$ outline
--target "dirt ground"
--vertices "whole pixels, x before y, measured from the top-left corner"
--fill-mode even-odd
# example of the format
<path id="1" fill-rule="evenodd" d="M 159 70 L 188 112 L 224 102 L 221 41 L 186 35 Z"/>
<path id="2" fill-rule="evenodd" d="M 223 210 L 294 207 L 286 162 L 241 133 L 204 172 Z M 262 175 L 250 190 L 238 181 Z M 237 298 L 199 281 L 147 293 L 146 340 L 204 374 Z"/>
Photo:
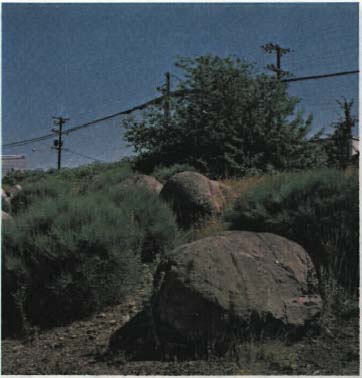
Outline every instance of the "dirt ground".
<path id="1" fill-rule="evenodd" d="M 144 289 L 139 289 L 128 297 L 120 304 L 108 308 L 86 320 L 76 321 L 71 324 L 34 334 L 26 341 L 6 339 L 2 341 L 2 374 L 11 375 L 178 375 L 323 375 L 359 375 L 359 320 L 357 316 L 347 319 L 329 318 L 320 335 L 306 337 L 297 343 L 289 345 L 278 341 L 259 344 L 250 343 L 241 346 L 236 356 L 220 359 L 214 359 L 199 361 L 170 362 L 156 361 L 140 361 L 126 362 L 120 356 L 104 357 L 110 335 L 130 318 L 140 310 L 148 295 Z"/>

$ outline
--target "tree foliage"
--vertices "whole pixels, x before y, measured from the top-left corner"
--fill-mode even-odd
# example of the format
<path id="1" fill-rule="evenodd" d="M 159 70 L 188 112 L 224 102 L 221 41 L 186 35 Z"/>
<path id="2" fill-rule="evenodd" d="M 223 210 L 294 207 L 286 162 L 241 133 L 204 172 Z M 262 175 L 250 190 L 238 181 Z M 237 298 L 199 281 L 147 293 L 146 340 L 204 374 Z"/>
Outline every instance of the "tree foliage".
<path id="1" fill-rule="evenodd" d="M 252 171 L 288 170 L 314 166 L 319 156 L 314 151 L 319 147 L 306 141 L 306 137 L 310 130 L 312 118 L 303 119 L 303 114 L 293 111 L 299 99 L 288 95 L 286 84 L 266 75 L 254 75 L 251 65 L 230 57 L 225 58 L 209 55 L 193 59 L 180 57 L 175 66 L 183 71 L 184 78 L 178 85 L 178 90 L 183 94 L 171 99 L 165 98 L 164 103 L 154 107 L 146 112 L 141 120 L 129 119 L 123 122 L 126 129 L 125 138 L 135 149 L 138 168 L 150 171 L 156 166 L 169 166 L 173 164 L 188 164 L 212 176 L 240 176 Z M 171 101 L 171 116 L 166 118 L 163 110 L 166 101 Z"/>
<path id="2" fill-rule="evenodd" d="M 331 137 L 330 143 L 326 145 L 326 149 L 328 157 L 328 165 L 336 167 L 340 169 L 345 169 L 352 164 L 353 160 L 352 151 L 352 130 L 355 124 L 356 119 L 352 116 L 352 112 L 353 100 L 349 101 L 345 98 L 343 102 L 337 101 L 343 113 L 343 115 L 338 122 L 334 123 L 334 131 Z"/>

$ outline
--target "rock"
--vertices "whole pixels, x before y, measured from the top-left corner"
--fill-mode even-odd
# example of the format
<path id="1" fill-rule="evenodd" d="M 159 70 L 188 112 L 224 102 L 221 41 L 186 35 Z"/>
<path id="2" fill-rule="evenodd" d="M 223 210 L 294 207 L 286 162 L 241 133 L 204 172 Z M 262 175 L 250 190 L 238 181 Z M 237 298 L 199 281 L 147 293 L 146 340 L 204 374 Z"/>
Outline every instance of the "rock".
<path id="1" fill-rule="evenodd" d="M 5 190 L 2 188 L 2 192 L 1 197 L 3 201 L 8 199 L 8 196 Z"/>
<path id="2" fill-rule="evenodd" d="M 9 212 L 11 208 L 11 202 L 10 198 L 7 194 L 5 190 L 2 188 L 1 200 L 2 202 L 2 210 L 6 211 L 4 212 Z"/>
<path id="3" fill-rule="evenodd" d="M 127 314 L 123 316 L 121 322 L 123 324 L 128 322 L 131 318 L 129 314 Z"/>
<path id="4" fill-rule="evenodd" d="M 223 354 L 227 351 L 235 337 L 242 340 L 261 337 L 282 338 L 302 335 L 318 317 L 322 303 L 317 287 L 317 281 L 314 267 L 306 251 L 299 245 L 282 237 L 267 233 L 258 233 L 239 231 L 231 231 L 222 233 L 181 246 L 167 255 L 161 263 L 155 275 L 155 294 L 152 300 L 151 314 L 138 315 L 112 336 L 110 344 L 111 349 L 123 348 L 129 343 L 136 348 L 146 344 L 149 348 L 150 340 L 145 340 L 146 335 L 156 335 L 153 351 L 158 350 L 161 357 L 174 354 L 183 357 L 206 355 L 210 347 L 214 353 Z M 142 347 L 136 352 L 144 357 L 145 351 Z M 146 325 L 147 316 L 152 319 L 151 325 Z M 136 335 L 141 335 L 142 341 L 138 340 Z M 130 340 L 130 335 L 134 335 L 134 339 Z"/>
<path id="5" fill-rule="evenodd" d="M 163 185 L 157 180 L 154 177 L 146 175 L 139 174 L 132 176 L 122 181 L 119 185 L 120 187 L 125 188 L 139 187 L 144 188 L 157 195 L 162 191 Z"/>
<path id="6" fill-rule="evenodd" d="M 22 187 L 18 184 L 13 186 L 8 189 L 8 193 L 12 199 L 13 196 L 14 197 L 15 194 L 22 190 Z"/>
<path id="7" fill-rule="evenodd" d="M 2 221 L 5 222 L 6 222 L 13 219 L 13 217 L 4 211 L 2 211 Z"/>
<path id="8" fill-rule="evenodd" d="M 228 190 L 227 186 L 219 184 L 217 181 L 213 181 L 198 173 L 185 171 L 185 172 L 177 173 L 168 180 L 160 193 L 161 197 L 171 204 L 177 216 L 178 221 L 180 225 L 187 228 L 193 223 L 206 216 L 215 215 L 220 214 L 224 208 L 226 203 L 226 199 L 225 195 Z"/>

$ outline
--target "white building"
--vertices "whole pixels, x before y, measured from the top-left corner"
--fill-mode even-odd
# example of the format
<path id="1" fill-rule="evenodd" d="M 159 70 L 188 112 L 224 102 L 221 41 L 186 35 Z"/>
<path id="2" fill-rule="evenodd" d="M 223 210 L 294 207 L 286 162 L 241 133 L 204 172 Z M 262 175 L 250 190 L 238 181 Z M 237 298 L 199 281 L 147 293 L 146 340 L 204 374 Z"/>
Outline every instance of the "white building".
<path id="1" fill-rule="evenodd" d="M 2 176 L 4 176 L 9 172 L 16 170 L 25 170 L 26 168 L 26 159 L 24 155 L 2 155 Z"/>

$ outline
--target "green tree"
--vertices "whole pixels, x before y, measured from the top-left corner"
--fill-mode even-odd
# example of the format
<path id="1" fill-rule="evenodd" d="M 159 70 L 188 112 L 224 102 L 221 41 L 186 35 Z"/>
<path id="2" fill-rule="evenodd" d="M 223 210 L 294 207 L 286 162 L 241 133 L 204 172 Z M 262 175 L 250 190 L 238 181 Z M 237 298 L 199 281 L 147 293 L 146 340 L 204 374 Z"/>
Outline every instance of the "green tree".
<path id="1" fill-rule="evenodd" d="M 310 167 L 316 164 L 319 155 L 314 152 L 319 147 L 307 141 L 306 137 L 310 130 L 312 119 L 310 115 L 305 121 L 302 114 L 293 112 L 298 99 L 288 95 L 286 84 L 266 75 L 253 75 L 252 66 L 232 57 L 222 58 L 210 54 L 193 59 L 181 57 L 175 65 L 183 71 L 184 79 L 178 85 L 180 95 L 171 99 L 171 118 L 165 118 L 162 104 L 155 106 L 146 112 L 141 120 L 129 119 L 124 122 L 126 129 L 125 138 L 134 148 L 137 155 L 136 165 L 145 171 L 151 171 L 156 166 L 169 166 L 173 164 L 188 164 L 214 177 L 243 175 L 252 171 L 288 170 L 292 169 Z"/>
<path id="2" fill-rule="evenodd" d="M 334 123 L 334 131 L 331 137 L 330 143 L 326 145 L 326 149 L 328 157 L 328 165 L 336 167 L 340 169 L 344 169 L 352 163 L 352 130 L 355 125 L 356 118 L 352 116 L 352 112 L 353 100 L 347 101 L 344 97 L 343 102 L 337 101 L 340 107 L 343 112 L 343 115 L 338 122 Z"/>

